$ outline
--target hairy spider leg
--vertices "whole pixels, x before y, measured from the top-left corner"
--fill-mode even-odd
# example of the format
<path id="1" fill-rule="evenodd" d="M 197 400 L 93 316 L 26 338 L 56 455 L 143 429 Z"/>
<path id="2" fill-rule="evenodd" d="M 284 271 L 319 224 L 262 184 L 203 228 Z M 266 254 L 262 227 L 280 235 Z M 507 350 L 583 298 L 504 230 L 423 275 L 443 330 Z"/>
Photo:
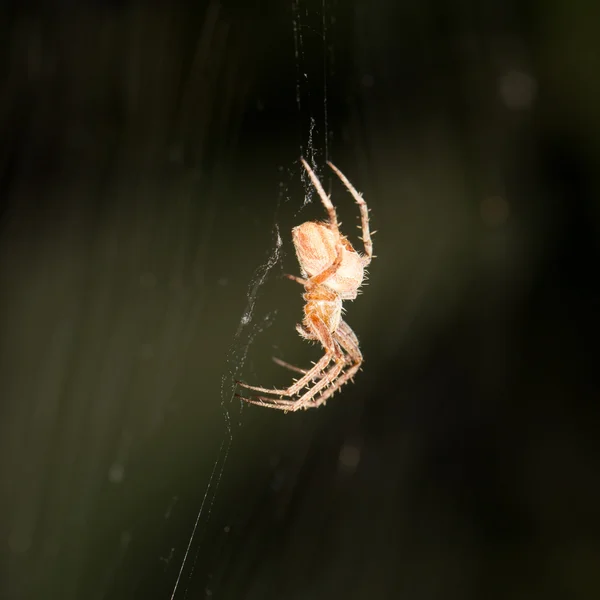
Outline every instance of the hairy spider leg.
<path id="1" fill-rule="evenodd" d="M 257 386 L 253 386 L 240 382 L 240 385 L 251 390 L 275 395 L 286 396 L 294 396 L 302 389 L 314 379 L 317 374 L 325 370 L 338 352 L 337 346 L 325 322 L 317 315 L 311 315 L 309 318 L 310 331 L 305 332 L 310 338 L 318 340 L 325 349 L 325 353 L 317 363 L 300 379 L 286 389 L 271 389 Z"/>
<path id="2" fill-rule="evenodd" d="M 338 348 L 339 353 L 339 357 L 335 365 L 328 370 L 313 388 L 309 389 L 304 395 L 295 400 L 281 399 L 258 396 L 250 398 L 245 398 L 237 394 L 235 395 L 252 404 L 278 409 L 287 412 L 294 412 L 303 408 L 311 408 L 319 405 L 312 400 L 326 386 L 331 385 L 337 389 L 338 386 L 336 381 L 347 362 L 346 358 L 338 344 L 334 342 Z"/>
<path id="3" fill-rule="evenodd" d="M 303 408 L 317 406 L 322 403 L 317 401 L 318 403 L 313 402 L 313 398 L 325 387 L 333 383 L 338 378 L 340 373 L 345 365 L 345 361 L 343 358 L 331 368 L 324 377 L 320 379 L 316 385 L 299 398 L 295 400 L 276 399 L 258 396 L 249 399 L 243 398 L 245 400 L 253 404 L 261 405 L 288 411 L 294 412 Z M 339 386 L 335 385 L 336 389 Z"/>
<path id="4" fill-rule="evenodd" d="M 302 163 L 310 178 L 324 206 L 328 213 L 330 226 L 337 231 L 339 231 L 339 227 L 336 210 L 332 203 L 329 195 L 327 195 L 321 183 L 312 169 L 305 159 L 301 158 Z"/>
<path id="5" fill-rule="evenodd" d="M 317 398 L 312 406 L 317 407 L 323 404 L 337 391 L 346 383 L 352 379 L 361 367 L 363 360 L 362 354 L 359 349 L 358 341 L 353 331 L 346 323 L 342 321 L 340 328 L 334 333 L 334 337 L 347 353 L 350 360 L 347 363 L 351 365 L 349 369 L 339 376 L 335 384 L 325 391 Z"/>
<path id="6" fill-rule="evenodd" d="M 329 330 L 326 323 L 316 314 L 307 314 L 307 332 L 311 338 L 319 340 L 325 349 L 325 354 L 304 376 L 286 390 L 276 390 L 241 384 L 245 387 L 252 390 L 275 395 L 288 396 L 294 396 L 306 385 L 316 380 L 316 383 L 299 398 L 295 400 L 285 400 L 261 397 L 254 397 L 250 399 L 242 398 L 252 403 L 264 405 L 269 403 L 287 410 L 295 411 L 310 404 L 312 399 L 325 387 L 331 384 L 337 379 L 347 362 L 342 349 Z M 319 379 L 318 375 L 323 372 L 333 359 L 336 364 Z"/>
<path id="7" fill-rule="evenodd" d="M 343 173 L 332 163 L 328 161 L 329 166 L 339 178 L 358 204 L 361 216 L 362 237 L 365 250 L 365 254 L 362 258 L 363 265 L 366 266 L 371 262 L 372 258 L 373 246 L 370 232 L 369 223 L 368 207 L 363 197 L 354 187 Z"/>
<path id="8" fill-rule="evenodd" d="M 298 367 L 280 359 L 277 357 L 272 357 L 272 359 L 276 364 L 280 366 L 301 374 L 306 374 L 309 370 Z"/>
<path id="9" fill-rule="evenodd" d="M 250 403 L 293 412 L 303 408 L 315 408 L 323 404 L 358 372 L 363 362 L 363 357 L 360 351 L 357 337 L 351 328 L 345 321 L 341 321 L 337 330 L 332 334 L 334 341 L 341 353 L 340 360 L 320 378 L 319 382 L 305 393 L 301 398 L 294 400 L 279 399 L 264 397 L 255 397 L 251 399 L 247 399 Z M 278 359 L 273 359 L 278 363 L 296 370 L 301 370 Z M 321 390 L 329 385 L 332 386 L 318 395 Z M 343 368 L 349 365 L 350 367 L 346 372 L 342 373 Z M 343 354 L 344 350 L 347 354 Z"/>
<path id="10" fill-rule="evenodd" d="M 363 361 L 363 357 L 359 347 L 358 339 L 348 324 L 342 320 L 338 328 L 333 334 L 334 339 L 346 354 L 345 357 L 346 361 L 346 365 L 351 367 L 346 372 L 340 375 L 333 385 L 329 389 L 324 391 L 314 402 L 314 408 L 322 404 L 337 391 L 348 381 L 352 379 L 361 366 Z"/>
<path id="11" fill-rule="evenodd" d="M 348 324 L 342 321 L 337 331 L 333 333 L 334 339 L 339 348 L 348 354 L 343 356 L 342 364 L 337 363 L 320 379 L 319 383 L 312 388 L 297 400 L 289 400 L 261 397 L 255 397 L 251 399 L 247 399 L 250 403 L 292 412 L 305 408 L 315 408 L 321 406 L 358 372 L 363 362 L 363 358 L 359 348 L 358 340 L 355 334 Z M 284 366 L 299 370 L 298 368 L 277 359 L 276 361 Z M 351 366 L 346 372 L 340 373 L 347 364 Z M 328 385 L 332 386 L 324 390 L 317 397 L 317 393 Z"/>

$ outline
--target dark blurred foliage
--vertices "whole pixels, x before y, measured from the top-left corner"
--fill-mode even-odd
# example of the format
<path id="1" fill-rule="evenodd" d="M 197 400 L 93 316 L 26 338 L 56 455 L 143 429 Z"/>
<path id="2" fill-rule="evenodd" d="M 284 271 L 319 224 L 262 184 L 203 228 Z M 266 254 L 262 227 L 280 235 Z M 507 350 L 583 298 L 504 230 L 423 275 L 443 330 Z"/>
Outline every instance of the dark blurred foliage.
<path id="1" fill-rule="evenodd" d="M 591 1 L 543 2 L 341 1 L 147 3 L 121 2 L 5 2 L 0 12 L 0 315 L 1 598 L 170 598 L 183 563 L 175 598 L 508 598 L 600 598 L 600 460 L 597 367 L 600 310 L 596 282 L 599 260 L 600 55 L 598 39 L 599 7 Z M 290 375 L 271 362 L 272 354 L 305 366 L 319 355 L 293 331 L 303 309 L 298 288 L 280 276 L 296 270 L 289 228 L 323 213 L 318 203 L 302 206 L 307 187 L 297 158 L 303 153 L 320 165 L 331 158 L 370 202 L 376 256 L 364 294 L 348 307 L 347 319 L 359 336 L 366 361 L 361 375 L 321 409 L 293 415 L 242 405 L 233 396 L 236 377 L 262 385 L 286 385 Z M 354 242 L 355 207 L 343 189 L 323 170 L 323 179 Z"/>

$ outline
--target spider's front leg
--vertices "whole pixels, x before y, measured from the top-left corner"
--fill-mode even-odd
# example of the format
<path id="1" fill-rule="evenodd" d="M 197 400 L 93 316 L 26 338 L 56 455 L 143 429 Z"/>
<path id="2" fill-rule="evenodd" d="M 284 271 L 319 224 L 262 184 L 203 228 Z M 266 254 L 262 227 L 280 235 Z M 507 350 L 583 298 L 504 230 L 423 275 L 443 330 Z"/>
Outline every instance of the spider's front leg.
<path id="1" fill-rule="evenodd" d="M 365 250 L 365 254 L 362 258 L 363 265 L 366 266 L 371 262 L 373 255 L 373 247 L 369 223 L 369 210 L 366 202 L 362 196 L 355 188 L 341 171 L 332 163 L 328 161 L 328 165 L 335 173 L 350 193 L 359 207 L 361 218 L 362 238 Z"/>
<path id="2" fill-rule="evenodd" d="M 320 198 L 323 205 L 327 211 L 329 218 L 329 222 L 334 231 L 339 231 L 339 225 L 335 208 L 332 203 L 329 195 L 325 191 L 320 181 L 306 160 L 302 156 L 301 161 L 311 180 Z"/>

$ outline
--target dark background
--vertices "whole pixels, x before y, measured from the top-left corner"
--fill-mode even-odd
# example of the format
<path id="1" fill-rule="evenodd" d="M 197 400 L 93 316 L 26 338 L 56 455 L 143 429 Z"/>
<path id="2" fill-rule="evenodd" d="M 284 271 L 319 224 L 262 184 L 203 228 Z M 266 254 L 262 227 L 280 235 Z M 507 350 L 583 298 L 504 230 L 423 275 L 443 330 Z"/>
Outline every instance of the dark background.
<path id="1" fill-rule="evenodd" d="M 0 315 L 1 598 L 170 598 L 183 563 L 175 598 L 587 599 L 600 597 L 600 462 L 597 364 L 600 308 L 595 290 L 599 260 L 600 53 L 598 3 L 582 0 L 447 2 L 440 0 L 291 0 L 284 2 L 4 2 L 0 14 Z M 367 360 L 358 378 L 319 410 L 290 414 L 240 404 L 233 396 L 236 377 L 263 386 L 288 385 L 291 376 L 270 361 L 272 355 L 306 366 L 320 355 L 293 330 L 303 307 L 298 287 L 280 276 L 296 270 L 290 227 L 324 214 L 317 202 L 303 206 L 308 187 L 297 159 L 303 152 L 320 166 L 331 158 L 368 199 L 376 236 L 369 285 L 346 312 Z M 356 207 L 338 182 L 321 170 L 347 231 L 355 243 Z M 199 508 L 203 507 L 185 563 L 184 557 Z"/>

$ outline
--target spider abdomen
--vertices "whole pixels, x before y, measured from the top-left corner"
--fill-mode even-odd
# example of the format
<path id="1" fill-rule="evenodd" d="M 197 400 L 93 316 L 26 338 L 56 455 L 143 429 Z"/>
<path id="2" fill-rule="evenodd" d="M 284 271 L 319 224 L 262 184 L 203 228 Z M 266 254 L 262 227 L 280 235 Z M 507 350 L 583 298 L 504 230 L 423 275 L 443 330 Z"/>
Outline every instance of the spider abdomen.
<path id="1" fill-rule="evenodd" d="M 306 222 L 292 229 L 292 236 L 297 255 L 298 261 L 305 277 L 311 277 L 323 271 L 335 261 L 337 255 L 336 238 L 334 233 L 330 230 L 328 226 L 318 222 Z"/>

